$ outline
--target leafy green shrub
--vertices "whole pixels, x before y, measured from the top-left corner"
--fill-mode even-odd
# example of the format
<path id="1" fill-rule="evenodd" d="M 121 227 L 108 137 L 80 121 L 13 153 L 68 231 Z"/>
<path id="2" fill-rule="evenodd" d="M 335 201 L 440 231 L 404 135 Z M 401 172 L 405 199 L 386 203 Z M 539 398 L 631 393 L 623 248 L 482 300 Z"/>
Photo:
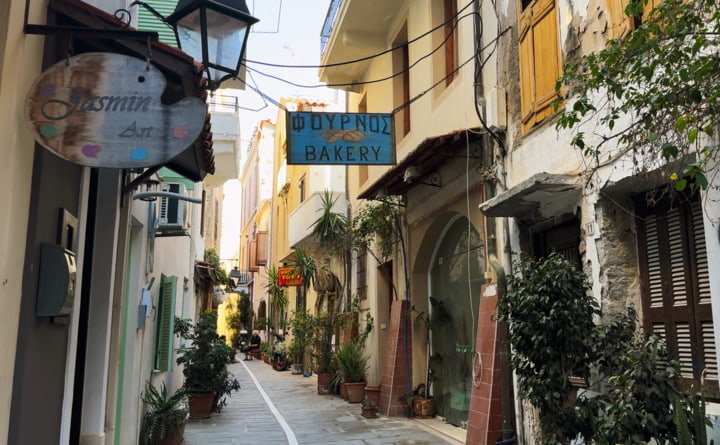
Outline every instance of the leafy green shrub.
<path id="1" fill-rule="evenodd" d="M 579 435 L 588 443 L 600 445 L 645 444 L 652 439 L 659 443 L 677 444 L 680 436 L 694 443 L 703 443 L 704 426 L 707 422 L 704 411 L 704 401 L 681 391 L 678 385 L 680 363 L 670 359 L 664 341 L 657 337 L 636 333 L 637 314 L 631 306 L 625 314 L 606 324 L 596 325 L 593 318 L 601 316 L 596 300 L 588 294 L 590 287 L 587 276 L 556 253 L 545 259 L 522 258 L 517 264 L 518 276 L 509 279 L 510 288 L 498 301 L 498 321 L 508 322 L 511 365 L 518 377 L 519 394 L 537 408 L 542 444 L 566 444 Z M 569 377 L 579 377 L 589 383 L 598 394 L 592 397 L 575 397 Z M 690 425 L 685 421 L 679 429 L 677 421 L 684 418 L 694 419 Z M 596 379 L 590 383 L 591 375 Z"/>

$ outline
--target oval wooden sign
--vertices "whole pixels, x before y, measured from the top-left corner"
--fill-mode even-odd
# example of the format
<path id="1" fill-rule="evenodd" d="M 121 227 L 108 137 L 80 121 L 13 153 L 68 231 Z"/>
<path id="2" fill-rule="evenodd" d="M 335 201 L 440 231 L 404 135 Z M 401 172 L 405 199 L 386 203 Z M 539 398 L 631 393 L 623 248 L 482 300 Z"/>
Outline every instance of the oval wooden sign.
<path id="1" fill-rule="evenodd" d="M 161 96 L 166 86 L 166 81 L 162 73 L 144 60 L 124 55 L 108 53 L 85 53 L 59 62 L 42 73 L 32 86 L 26 98 L 26 120 L 37 142 L 47 149 L 73 163 L 93 167 L 127 168 L 146 167 L 165 163 L 181 153 L 197 139 L 204 125 L 207 111 L 205 102 L 196 97 L 188 97 L 169 105 L 162 103 Z"/>

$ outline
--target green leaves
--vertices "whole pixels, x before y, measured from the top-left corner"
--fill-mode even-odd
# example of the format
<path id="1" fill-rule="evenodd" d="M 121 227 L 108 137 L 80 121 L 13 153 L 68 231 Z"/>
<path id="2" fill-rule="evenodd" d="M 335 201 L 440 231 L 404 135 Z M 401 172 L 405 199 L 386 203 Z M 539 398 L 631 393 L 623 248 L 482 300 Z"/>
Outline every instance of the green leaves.
<path id="1" fill-rule="evenodd" d="M 664 341 L 657 337 L 638 335 L 636 331 L 636 313 L 632 307 L 619 317 L 600 325 L 594 324 L 594 319 L 601 316 L 596 300 L 589 293 L 590 285 L 585 274 L 559 255 L 554 254 L 545 259 L 523 258 L 514 265 L 518 275 L 510 279 L 509 290 L 498 300 L 498 321 L 508 322 L 511 351 L 510 363 L 518 378 L 519 393 L 538 409 L 543 444 L 565 444 L 581 434 L 585 442 L 600 445 L 645 444 L 653 438 L 659 443 L 677 443 L 677 429 L 674 423 L 673 399 L 678 398 L 688 414 L 703 420 L 702 403 L 691 406 L 686 395 L 677 386 L 679 363 L 670 359 Z M 589 399 L 573 398 L 570 376 L 588 379 L 592 375 L 599 383 L 591 388 L 601 393 Z"/>
<path id="2" fill-rule="evenodd" d="M 573 106 L 564 110 L 556 123 L 557 129 L 578 129 L 581 124 L 594 121 L 599 126 L 592 131 L 599 136 L 592 144 L 579 132 L 571 143 L 598 164 L 606 156 L 600 156 L 599 148 L 605 143 L 611 151 L 619 150 L 644 154 L 633 158 L 636 172 L 647 172 L 676 159 L 702 160 L 697 157 L 698 144 L 711 144 L 713 149 L 704 156 L 715 160 L 717 143 L 713 139 L 720 116 L 718 104 L 720 77 L 720 61 L 715 50 L 720 42 L 720 12 L 715 1 L 687 0 L 663 0 L 650 14 L 645 11 L 648 2 L 639 0 L 628 3 L 625 14 L 642 20 L 642 24 L 624 38 L 609 41 L 602 50 L 569 61 L 556 86 L 557 91 L 565 90 L 570 100 L 577 99 Z M 706 161 L 696 165 L 688 164 L 689 171 L 683 182 L 677 181 L 675 186 L 708 188 Z M 617 147 L 610 146 L 609 141 L 617 141 Z"/>

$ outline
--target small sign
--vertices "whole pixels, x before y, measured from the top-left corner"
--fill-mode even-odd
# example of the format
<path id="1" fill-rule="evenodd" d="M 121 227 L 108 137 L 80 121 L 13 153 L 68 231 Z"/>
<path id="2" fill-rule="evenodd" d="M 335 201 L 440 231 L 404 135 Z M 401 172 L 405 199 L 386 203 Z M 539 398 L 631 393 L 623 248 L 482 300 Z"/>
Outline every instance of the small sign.
<path id="1" fill-rule="evenodd" d="M 394 121 L 391 114 L 358 113 L 287 112 L 287 164 L 392 165 L 396 163 L 394 140 Z"/>
<path id="2" fill-rule="evenodd" d="M 303 285 L 303 279 L 301 274 L 296 271 L 294 267 L 279 267 L 278 270 L 278 286 L 299 286 Z"/>
<path id="3" fill-rule="evenodd" d="M 39 144 L 70 162 L 92 167 L 127 168 L 146 167 L 163 164 L 180 154 L 196 140 L 203 128 L 207 112 L 205 103 L 198 97 L 187 97 L 174 104 L 165 104 L 160 100 L 167 81 L 160 71 L 144 60 L 119 54 L 105 53 L 85 53 L 59 62 L 42 73 L 29 90 L 25 105 L 26 119 L 31 132 Z"/>

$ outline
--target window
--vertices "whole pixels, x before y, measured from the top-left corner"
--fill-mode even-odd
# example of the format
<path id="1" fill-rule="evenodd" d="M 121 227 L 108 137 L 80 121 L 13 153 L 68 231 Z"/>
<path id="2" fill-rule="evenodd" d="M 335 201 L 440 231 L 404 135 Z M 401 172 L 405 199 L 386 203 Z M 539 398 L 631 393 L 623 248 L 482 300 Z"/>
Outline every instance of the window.
<path id="1" fill-rule="evenodd" d="M 521 9 L 519 31 L 521 115 L 524 130 L 527 131 L 554 112 L 552 103 L 558 96 L 555 90 L 556 81 L 560 77 L 561 67 L 558 38 L 555 0 L 521 0 Z"/>
<path id="2" fill-rule="evenodd" d="M 161 281 L 158 309 L 158 320 L 156 340 L 155 359 L 155 369 L 163 371 L 168 371 L 172 369 L 173 347 L 174 334 L 173 330 L 175 310 L 175 298 L 177 283 L 177 277 L 173 276 L 168 277 L 163 275 Z"/>
<path id="3" fill-rule="evenodd" d="M 444 27 L 445 49 L 444 53 L 445 63 L 446 86 L 450 84 L 455 77 L 455 71 L 457 67 L 457 55 L 456 51 L 457 33 L 457 20 L 455 17 L 457 13 L 457 7 L 456 0 L 444 0 L 443 22 L 446 22 Z"/>
<path id="4" fill-rule="evenodd" d="M 304 202 L 306 198 L 305 193 L 306 195 L 305 186 L 305 178 L 304 176 L 299 180 L 298 187 L 298 195 L 299 203 L 300 203 Z"/>
<path id="5" fill-rule="evenodd" d="M 410 117 L 410 93 L 409 50 L 407 43 L 407 27 L 404 26 L 393 43 L 393 47 L 398 47 L 400 48 L 393 52 L 393 58 L 392 62 L 393 68 L 392 73 L 402 73 L 393 79 L 393 96 L 394 104 L 396 109 L 400 108 L 395 114 L 396 143 L 400 141 L 409 133 L 411 128 Z"/>
<path id="6" fill-rule="evenodd" d="M 614 39 L 623 37 L 636 28 L 642 23 L 642 17 L 632 17 L 625 14 L 625 9 L 628 4 L 628 0 L 607 0 L 607 4 L 609 16 L 608 38 Z M 659 4 L 659 0 L 648 0 L 643 7 L 643 16 L 647 16 L 650 12 L 653 9 Z"/>
<path id="7" fill-rule="evenodd" d="M 367 247 L 362 247 L 357 251 L 356 272 L 356 279 L 357 283 L 356 291 L 358 298 L 363 299 L 367 299 L 367 283 L 366 274 L 367 252 Z"/>
<path id="8" fill-rule="evenodd" d="M 717 365 L 713 324 L 707 255 L 704 233 L 702 208 L 698 198 L 687 199 L 681 203 L 664 200 L 651 207 L 646 206 L 646 200 L 643 195 L 637 202 L 639 219 L 638 230 L 638 250 L 640 274 L 642 281 L 643 322 L 646 332 L 658 334 L 666 340 L 670 354 L 682 363 L 681 374 L 688 386 L 699 388 L 701 380 L 718 396 L 718 383 Z"/>

